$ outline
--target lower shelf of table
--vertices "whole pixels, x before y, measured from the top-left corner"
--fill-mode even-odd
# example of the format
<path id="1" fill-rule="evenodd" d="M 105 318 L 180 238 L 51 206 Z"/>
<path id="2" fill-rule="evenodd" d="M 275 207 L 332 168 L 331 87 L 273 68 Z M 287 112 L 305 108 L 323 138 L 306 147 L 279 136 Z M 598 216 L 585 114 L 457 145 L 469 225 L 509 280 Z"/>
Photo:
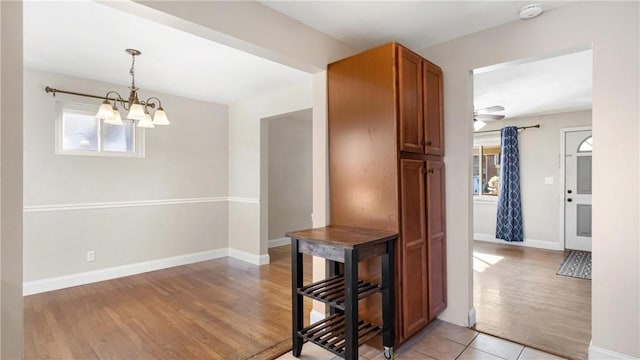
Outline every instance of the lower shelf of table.
<path id="1" fill-rule="evenodd" d="M 344 356 L 345 348 L 345 320 L 343 314 L 334 314 L 327 318 L 311 325 L 298 332 L 298 336 L 340 356 Z M 380 326 L 369 323 L 363 320 L 359 320 L 358 327 L 358 346 L 367 342 L 377 335 L 381 333 L 382 330 Z"/>

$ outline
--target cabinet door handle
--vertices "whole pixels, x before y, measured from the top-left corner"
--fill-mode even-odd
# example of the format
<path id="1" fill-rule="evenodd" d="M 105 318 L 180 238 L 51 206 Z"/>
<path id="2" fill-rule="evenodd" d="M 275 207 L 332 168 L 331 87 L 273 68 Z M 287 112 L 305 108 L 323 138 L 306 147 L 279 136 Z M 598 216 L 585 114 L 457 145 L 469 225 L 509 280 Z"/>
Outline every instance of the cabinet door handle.
<path id="1" fill-rule="evenodd" d="M 433 145 L 432 144 L 432 143 L 429 139 L 427 142 L 426 140 L 426 145 L 429 146 Z"/>
<path id="2" fill-rule="evenodd" d="M 432 168 L 430 169 L 428 169 L 428 173 L 433 174 L 434 173 L 434 169 Z"/>

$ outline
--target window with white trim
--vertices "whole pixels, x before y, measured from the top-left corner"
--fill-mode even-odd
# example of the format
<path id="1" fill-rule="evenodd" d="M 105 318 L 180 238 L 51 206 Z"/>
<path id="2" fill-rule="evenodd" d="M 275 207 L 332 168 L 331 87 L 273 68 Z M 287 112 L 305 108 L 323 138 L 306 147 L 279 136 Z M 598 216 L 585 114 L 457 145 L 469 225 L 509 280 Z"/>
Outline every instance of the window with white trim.
<path id="1" fill-rule="evenodd" d="M 56 153 L 68 155 L 112 156 L 125 157 L 144 157 L 144 130 L 136 127 L 134 122 L 123 118 L 123 125 L 112 125 L 96 118 L 96 106 L 91 105 L 63 102 L 57 102 L 56 135 Z"/>
<path id="2" fill-rule="evenodd" d="M 473 186 L 473 195 L 478 196 L 491 196 L 495 197 L 499 194 L 500 176 L 500 138 L 491 137 L 489 138 L 474 139 L 472 180 Z"/>

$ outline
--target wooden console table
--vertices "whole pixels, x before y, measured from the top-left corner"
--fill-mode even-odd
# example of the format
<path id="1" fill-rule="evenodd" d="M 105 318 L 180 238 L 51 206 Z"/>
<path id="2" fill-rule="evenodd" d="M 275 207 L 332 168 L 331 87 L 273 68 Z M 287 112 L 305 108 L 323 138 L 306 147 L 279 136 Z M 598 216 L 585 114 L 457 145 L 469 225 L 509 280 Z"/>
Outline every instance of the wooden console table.
<path id="1" fill-rule="evenodd" d="M 299 358 L 304 341 L 310 341 L 346 359 L 358 359 L 358 347 L 379 334 L 382 334 L 385 359 L 391 359 L 393 355 L 394 333 L 394 240 L 398 239 L 398 234 L 392 232 L 342 226 L 328 226 L 328 227 L 289 232 L 285 235 L 291 238 L 292 272 L 292 321 L 293 355 Z M 325 258 L 329 269 L 329 275 L 327 279 L 308 285 L 303 285 L 302 253 Z M 378 291 L 382 293 L 382 325 L 374 325 L 358 318 L 358 301 Z M 327 304 L 330 308 L 330 316 L 303 329 L 303 295 Z M 373 284 L 358 279 L 358 262 L 381 256 L 381 284 Z M 339 263 L 344 264 L 342 271 Z"/>

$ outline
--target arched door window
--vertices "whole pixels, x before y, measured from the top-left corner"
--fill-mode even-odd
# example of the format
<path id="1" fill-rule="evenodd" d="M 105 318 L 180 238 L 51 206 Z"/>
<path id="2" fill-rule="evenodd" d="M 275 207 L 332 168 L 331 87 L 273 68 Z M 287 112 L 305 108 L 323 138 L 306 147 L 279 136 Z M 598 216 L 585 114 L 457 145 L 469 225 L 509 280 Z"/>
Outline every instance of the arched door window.
<path id="1" fill-rule="evenodd" d="M 586 138 L 581 142 L 580 143 L 578 147 L 578 152 L 592 152 L 593 147 L 592 144 L 592 136 L 590 136 Z"/>

